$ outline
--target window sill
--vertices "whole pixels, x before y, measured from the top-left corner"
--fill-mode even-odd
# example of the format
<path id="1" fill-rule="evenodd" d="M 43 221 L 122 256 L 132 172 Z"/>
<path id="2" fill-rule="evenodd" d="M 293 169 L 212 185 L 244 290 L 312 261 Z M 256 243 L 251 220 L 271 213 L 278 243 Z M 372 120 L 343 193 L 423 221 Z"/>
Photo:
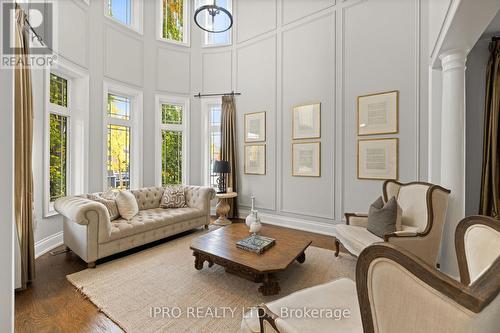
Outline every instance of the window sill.
<path id="1" fill-rule="evenodd" d="M 230 47 L 232 46 L 232 42 L 228 42 L 230 43 L 218 44 L 204 44 L 203 43 L 202 48 L 206 49 L 217 48 Z"/>
<path id="2" fill-rule="evenodd" d="M 164 38 L 163 37 L 159 37 L 158 36 L 157 41 L 164 43 L 168 45 L 172 45 L 184 47 L 190 48 L 191 46 L 189 41 L 187 42 L 181 42 Z"/>
<path id="3" fill-rule="evenodd" d="M 45 211 L 43 215 L 43 218 L 50 218 L 55 216 L 59 216 L 60 214 L 56 211 L 52 209 L 48 209 L 50 210 Z"/>
<path id="4" fill-rule="evenodd" d="M 141 29 L 133 26 L 132 25 L 128 25 L 119 20 L 116 19 L 105 14 L 104 13 L 105 18 L 107 18 L 109 22 L 112 22 L 114 26 L 121 28 L 124 28 L 133 32 L 141 36 L 143 36 L 143 32 L 141 27 Z"/>

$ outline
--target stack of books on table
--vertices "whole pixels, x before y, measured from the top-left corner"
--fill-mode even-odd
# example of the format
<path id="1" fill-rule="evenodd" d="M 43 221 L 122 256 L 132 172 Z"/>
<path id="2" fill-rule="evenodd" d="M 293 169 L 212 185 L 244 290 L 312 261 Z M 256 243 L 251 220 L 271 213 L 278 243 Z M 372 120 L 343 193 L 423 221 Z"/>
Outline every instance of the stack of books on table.
<path id="1" fill-rule="evenodd" d="M 275 239 L 258 235 L 252 235 L 237 242 L 236 246 L 241 249 L 259 254 L 263 253 L 266 250 L 272 247 L 275 243 Z"/>

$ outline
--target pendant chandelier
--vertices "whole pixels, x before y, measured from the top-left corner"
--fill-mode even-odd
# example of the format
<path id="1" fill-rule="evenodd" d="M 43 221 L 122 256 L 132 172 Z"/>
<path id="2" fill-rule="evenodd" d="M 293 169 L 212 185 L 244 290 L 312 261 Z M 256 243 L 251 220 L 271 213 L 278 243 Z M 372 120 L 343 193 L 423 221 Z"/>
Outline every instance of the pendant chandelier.
<path id="1" fill-rule="evenodd" d="M 204 5 L 200 7 L 195 11 L 194 16 L 195 24 L 203 30 L 212 33 L 220 33 L 224 32 L 228 30 L 232 27 L 233 23 L 233 18 L 230 12 L 226 9 L 217 5 L 216 0 L 213 1 L 215 2 L 211 5 Z"/>

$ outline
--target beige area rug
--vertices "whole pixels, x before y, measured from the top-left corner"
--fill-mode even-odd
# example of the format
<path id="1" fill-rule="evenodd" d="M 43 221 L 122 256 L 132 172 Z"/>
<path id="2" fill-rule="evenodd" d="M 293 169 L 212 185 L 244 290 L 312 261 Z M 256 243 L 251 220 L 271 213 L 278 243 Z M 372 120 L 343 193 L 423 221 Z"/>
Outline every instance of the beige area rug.
<path id="1" fill-rule="evenodd" d="M 265 297 L 258 292 L 258 284 L 227 273 L 218 265 L 208 268 L 207 262 L 201 272 L 194 269 L 194 258 L 189 247 L 192 239 L 204 233 L 200 231 L 165 243 L 128 256 L 99 265 L 94 269 L 88 269 L 67 276 L 68 280 L 74 285 L 105 314 L 127 332 L 133 333 L 160 332 L 202 332 L 233 333 L 239 330 L 242 314 L 252 306 L 279 298 L 301 289 L 327 282 L 339 277 L 349 277 L 354 280 L 355 260 L 347 254 L 342 254 L 336 259 L 333 251 L 312 247 L 306 249 L 306 260 L 304 264 L 293 263 L 289 269 L 277 275 L 282 290 L 279 295 Z M 161 309 L 163 314 L 153 315 Z"/>

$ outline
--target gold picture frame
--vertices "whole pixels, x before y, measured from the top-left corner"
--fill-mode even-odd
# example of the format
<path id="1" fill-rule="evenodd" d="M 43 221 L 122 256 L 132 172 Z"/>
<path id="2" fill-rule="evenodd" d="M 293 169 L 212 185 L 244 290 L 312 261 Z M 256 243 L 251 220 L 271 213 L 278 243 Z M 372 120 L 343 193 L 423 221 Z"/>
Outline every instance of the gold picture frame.
<path id="1" fill-rule="evenodd" d="M 266 111 L 259 111 L 261 112 L 256 112 L 244 114 L 244 142 L 247 143 L 266 142 L 267 123 L 266 116 Z M 252 118 L 259 121 L 258 128 L 259 129 L 254 132 L 258 132 L 258 138 L 251 138 L 249 134 L 249 129 L 254 126 L 249 126 L 248 122 L 250 122 Z"/>
<path id="2" fill-rule="evenodd" d="M 314 103 L 298 105 L 294 106 L 292 110 L 292 140 L 313 139 L 321 139 L 321 104 L 319 101 L 318 103 Z M 306 114 L 304 113 L 308 112 L 311 114 L 300 117 L 300 113 Z"/>
<path id="3" fill-rule="evenodd" d="M 371 139 L 358 139 L 357 148 L 357 179 L 381 180 L 385 180 L 389 179 L 394 180 L 398 180 L 399 176 L 399 138 L 375 138 Z M 366 150 L 371 144 L 371 152 L 372 156 L 368 159 Z M 361 167 L 363 163 L 365 167 Z"/>
<path id="4" fill-rule="evenodd" d="M 251 144 L 244 146 L 244 174 L 249 175 L 265 175 L 267 166 L 266 163 L 266 144 Z M 253 163 L 255 160 L 258 165 L 251 166 L 250 163 Z M 260 157 L 262 160 L 258 160 Z"/>
<path id="5" fill-rule="evenodd" d="M 393 90 L 391 91 L 380 92 L 359 96 L 357 98 L 357 132 L 358 136 L 362 136 L 388 134 L 395 134 L 399 133 L 399 90 Z"/>
<path id="6" fill-rule="evenodd" d="M 314 141 L 312 142 L 296 142 L 292 143 L 292 176 L 297 177 L 321 177 L 321 141 Z M 298 158 L 299 149 L 303 147 L 308 146 L 313 149 L 312 152 Z M 308 165 L 298 165 L 301 161 L 310 164 Z M 303 152 L 307 152 L 304 149 Z"/>

